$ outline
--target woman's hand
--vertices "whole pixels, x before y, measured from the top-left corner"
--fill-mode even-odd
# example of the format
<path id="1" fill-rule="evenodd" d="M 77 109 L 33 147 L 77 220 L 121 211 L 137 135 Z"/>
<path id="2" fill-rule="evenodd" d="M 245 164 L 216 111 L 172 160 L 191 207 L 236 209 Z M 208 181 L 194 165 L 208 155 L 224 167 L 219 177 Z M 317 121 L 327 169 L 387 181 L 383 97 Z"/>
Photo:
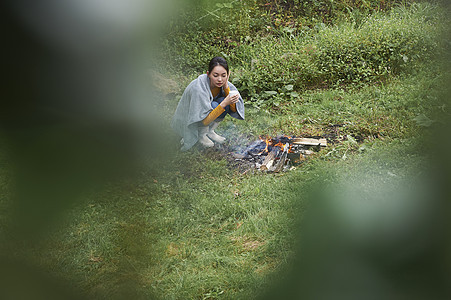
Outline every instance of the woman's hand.
<path id="1" fill-rule="evenodd" d="M 237 103 L 239 100 L 239 94 L 238 94 L 231 96 L 232 95 L 228 95 L 220 104 L 224 109 L 229 105 L 233 103 Z"/>
<path id="2" fill-rule="evenodd" d="M 229 94 L 220 104 L 224 109 L 229 105 L 233 103 L 237 103 L 239 100 L 239 94 L 236 94 L 232 96 Z M 227 75 L 226 81 L 223 87 L 224 91 L 226 89 L 229 89 L 228 82 L 230 75 L 230 70 L 229 73 Z"/>
<path id="3" fill-rule="evenodd" d="M 239 94 L 238 94 L 231 96 L 232 95 L 228 95 L 220 104 L 224 109 L 229 105 L 233 103 L 237 103 L 239 100 Z M 230 75 L 230 70 L 229 73 L 227 75 L 226 81 L 223 87 L 224 91 L 226 89 L 229 89 L 228 83 Z"/>
<path id="4" fill-rule="evenodd" d="M 224 90 L 229 88 L 228 83 L 230 75 L 230 71 L 229 71 L 226 78 L 225 83 L 223 86 L 223 88 Z"/>

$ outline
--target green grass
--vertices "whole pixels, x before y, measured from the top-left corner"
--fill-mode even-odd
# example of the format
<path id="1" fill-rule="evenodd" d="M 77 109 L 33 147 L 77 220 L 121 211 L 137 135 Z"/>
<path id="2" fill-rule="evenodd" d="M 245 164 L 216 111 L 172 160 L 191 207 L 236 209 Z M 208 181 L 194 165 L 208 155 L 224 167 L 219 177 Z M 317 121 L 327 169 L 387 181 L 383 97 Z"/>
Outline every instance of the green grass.
<path id="1" fill-rule="evenodd" d="M 295 251 L 296 233 L 295 227 L 308 205 L 308 192 L 315 182 L 336 182 L 343 178 L 350 182 L 360 180 L 359 169 L 371 170 L 367 178 L 381 182 L 370 174 L 386 177 L 388 173 L 408 178 L 418 171 L 417 163 L 423 156 L 417 150 L 418 138 L 427 127 L 418 126 L 414 119 L 419 114 L 428 114 L 433 110 L 426 101 L 440 84 L 435 73 L 427 72 L 396 79 L 384 86 L 368 86 L 355 90 L 346 91 L 341 89 L 310 92 L 300 95 L 300 101 L 281 106 L 277 110 L 249 108 L 245 122 L 227 121 L 219 131 L 247 136 L 286 134 L 324 135 L 329 124 L 343 124 L 338 129 L 336 142 L 296 169 L 282 174 L 242 174 L 214 151 L 174 152 L 164 160 L 152 161 L 139 176 L 107 185 L 103 190 L 90 195 L 70 211 L 65 220 L 50 236 L 29 248 L 18 251 L 17 256 L 22 256 L 55 275 L 71 282 L 89 295 L 102 299 L 132 297 L 147 299 L 153 297 L 164 299 L 253 299 L 272 282 L 272 276 L 285 267 Z M 177 100 L 166 101 L 168 117 Z M 7 198 L 2 198 L 2 214 L 7 215 Z M 7 175 L 2 173 L 2 190 L 7 186 Z M 352 136 L 361 137 L 358 143 Z"/>
<path id="2" fill-rule="evenodd" d="M 170 166 L 174 171 L 158 175 L 149 174 L 135 182 L 108 189 L 72 211 L 70 220 L 57 235 L 30 251 L 40 264 L 64 278 L 75 281 L 85 291 L 102 298 L 114 298 L 130 288 L 143 297 L 154 294 L 166 299 L 178 299 L 203 298 L 217 294 L 233 299 L 247 294 L 264 282 L 264 276 L 282 264 L 289 254 L 291 249 L 290 224 L 294 219 L 294 191 L 286 187 L 288 177 L 262 176 L 245 176 L 237 174 L 225 166 L 223 161 L 210 161 L 204 158 L 201 153 L 182 154 L 179 161 Z M 180 171 L 180 163 L 186 160 L 201 161 L 201 165 L 191 166 L 186 171 Z"/>
<path id="3" fill-rule="evenodd" d="M 429 163 L 427 157 L 432 148 L 424 140 L 449 116 L 444 89 L 448 77 L 436 63 L 419 63 L 398 76 L 390 76 L 382 82 L 353 85 L 338 85 L 328 89 L 301 89 L 293 96 L 287 88 L 278 91 L 280 98 L 257 94 L 265 101 L 246 103 L 246 121 L 227 119 L 217 131 L 228 136 L 233 146 L 249 144 L 260 135 L 328 136 L 330 144 L 304 163 L 286 173 L 272 174 L 253 172 L 244 173 L 227 162 L 220 150 L 193 150 L 186 153 L 177 152 L 178 138 L 168 129 L 166 155 L 149 158 L 135 175 L 104 185 L 84 196 L 67 211 L 61 212 L 63 220 L 38 242 L 23 243 L 12 236 L 9 227 L 11 198 L 13 193 L 10 161 L 4 152 L 0 151 L 0 253 L 2 257 L 14 257 L 68 282 L 87 297 L 101 299 L 253 299 L 266 292 L 276 282 L 285 280 L 294 257 L 302 259 L 297 252 L 297 245 L 304 241 L 299 236 L 299 226 L 315 199 L 310 198 L 314 189 L 345 183 L 352 187 L 365 187 L 367 192 L 396 189 L 402 183 L 418 178 Z M 156 99 L 163 121 L 162 128 L 169 128 L 169 123 L 183 89 L 196 75 L 197 70 L 190 68 L 185 75 L 173 75 L 172 93 Z M 280 39 L 267 34 L 271 43 L 276 44 Z"/>

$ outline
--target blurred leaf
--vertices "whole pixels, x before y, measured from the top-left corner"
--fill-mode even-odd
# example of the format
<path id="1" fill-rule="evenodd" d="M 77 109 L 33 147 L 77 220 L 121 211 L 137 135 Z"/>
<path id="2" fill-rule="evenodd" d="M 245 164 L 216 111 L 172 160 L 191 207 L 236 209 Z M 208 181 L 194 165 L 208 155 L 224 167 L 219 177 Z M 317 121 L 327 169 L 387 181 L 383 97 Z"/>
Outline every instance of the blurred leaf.
<path id="1" fill-rule="evenodd" d="M 432 125 L 435 121 L 427 117 L 426 115 L 422 114 L 412 119 L 417 123 L 418 126 L 428 127 Z"/>
<path id="2" fill-rule="evenodd" d="M 275 91 L 265 91 L 266 94 L 272 95 L 276 95 L 278 93 Z"/>

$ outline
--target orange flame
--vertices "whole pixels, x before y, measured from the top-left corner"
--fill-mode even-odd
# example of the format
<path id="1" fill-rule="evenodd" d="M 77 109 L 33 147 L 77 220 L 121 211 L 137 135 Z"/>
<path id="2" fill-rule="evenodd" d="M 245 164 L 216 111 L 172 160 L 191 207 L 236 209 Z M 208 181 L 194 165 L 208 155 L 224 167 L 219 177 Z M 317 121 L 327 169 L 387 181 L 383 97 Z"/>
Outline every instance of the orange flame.
<path id="1" fill-rule="evenodd" d="M 274 145 L 275 146 L 276 146 L 282 149 L 284 148 L 285 144 L 284 144 L 280 142 Z"/>
<path id="2" fill-rule="evenodd" d="M 274 144 L 275 141 L 270 137 L 263 136 L 259 136 L 260 139 L 265 141 L 266 145 L 265 149 L 260 152 L 259 155 L 263 154 L 264 153 L 268 153 L 269 151 L 269 146 L 278 147 L 282 150 L 285 150 L 285 147 L 289 147 L 288 150 L 288 152 L 294 152 L 290 149 L 292 149 L 292 145 L 289 143 L 284 144 L 281 142 Z"/>
<path id="3" fill-rule="evenodd" d="M 265 149 L 262 150 L 259 154 L 259 155 L 264 153 L 268 153 L 269 151 L 269 146 L 271 143 L 270 139 L 266 138 L 262 136 L 260 136 L 261 141 L 262 140 L 265 139 L 266 146 Z"/>

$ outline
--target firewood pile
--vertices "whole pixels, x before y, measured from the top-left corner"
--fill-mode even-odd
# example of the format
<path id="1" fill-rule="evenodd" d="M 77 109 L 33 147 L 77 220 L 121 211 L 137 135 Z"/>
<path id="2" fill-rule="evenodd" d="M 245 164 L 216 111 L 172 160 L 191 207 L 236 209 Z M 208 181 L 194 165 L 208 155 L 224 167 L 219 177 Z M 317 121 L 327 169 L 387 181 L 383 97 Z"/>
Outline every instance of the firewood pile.
<path id="1" fill-rule="evenodd" d="M 299 164 L 303 161 L 310 155 L 318 151 L 323 147 L 327 147 L 327 141 L 324 137 L 319 139 L 313 138 L 305 138 L 280 136 L 275 138 L 262 137 L 258 140 L 254 142 L 245 149 L 233 154 L 235 161 L 240 162 L 246 161 L 251 163 L 251 168 L 266 172 L 279 172 L 288 170 L 293 166 Z"/>

